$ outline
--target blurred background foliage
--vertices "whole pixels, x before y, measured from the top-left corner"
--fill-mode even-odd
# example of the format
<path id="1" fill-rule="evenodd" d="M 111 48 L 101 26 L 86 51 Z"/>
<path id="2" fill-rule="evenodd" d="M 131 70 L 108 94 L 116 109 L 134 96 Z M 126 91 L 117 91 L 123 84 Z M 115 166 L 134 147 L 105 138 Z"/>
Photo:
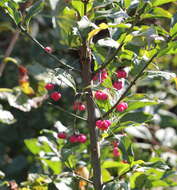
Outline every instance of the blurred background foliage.
<path id="1" fill-rule="evenodd" d="M 41 129 L 54 129 L 54 122 L 59 121 L 68 127 L 72 129 L 73 122 L 73 118 L 63 112 L 59 111 L 45 100 L 40 106 L 40 101 L 35 108 L 20 110 L 14 107 L 10 106 L 8 102 L 4 100 L 0 100 L 3 110 L 8 110 L 13 115 L 10 121 L 0 123 L 0 170 L 4 172 L 7 180 L 15 179 L 18 183 L 26 180 L 29 173 L 43 173 L 38 157 L 31 154 L 24 144 L 24 139 L 35 138 L 39 137 Z M 149 127 L 143 126 L 125 130 L 132 138 L 134 142 L 135 160 L 140 160 L 148 161 L 151 155 L 153 149 L 157 154 L 168 162 L 172 168 L 177 168 L 177 93 L 175 83 L 171 84 L 170 80 L 160 80 L 156 79 L 150 80 L 145 79 L 138 82 L 133 90 L 139 93 L 145 93 L 149 96 L 153 97 L 157 97 L 162 100 L 162 103 L 156 106 L 145 108 L 146 113 L 153 114 L 155 118 L 148 123 Z M 69 1 L 64 0 L 56 1 L 45 1 L 42 12 L 32 19 L 29 28 L 31 35 L 39 40 L 45 46 L 51 46 L 54 50 L 54 54 L 72 66 L 79 68 L 78 61 L 78 49 L 76 48 L 81 42 L 77 39 L 71 39 L 72 27 L 76 18 L 74 11 L 67 11 L 66 7 Z M 49 57 L 24 35 L 20 34 L 13 50 L 11 57 L 15 58 L 19 63 L 28 68 L 30 84 L 36 93 L 44 95 L 46 93 L 43 87 L 44 85 L 40 78 L 45 79 L 45 75 L 40 77 L 41 72 L 45 73 L 45 68 L 52 69 L 57 68 L 58 64 Z M 13 23 L 10 17 L 9 18 L 0 7 L 0 60 L 2 60 L 4 55 L 13 36 L 17 32 L 16 27 Z M 150 26 L 153 23 L 162 25 L 168 32 L 172 15 L 176 14 L 177 6 L 177 2 L 173 2 L 160 6 L 165 10 L 169 11 L 169 15 L 153 12 L 149 19 L 147 14 L 142 22 Z M 4 72 L 0 79 L 0 88 L 13 88 L 17 87 L 17 93 L 19 84 L 19 74 L 17 65 L 10 61 L 6 63 Z M 168 71 L 177 72 L 177 54 L 171 54 L 158 58 L 159 68 L 163 68 L 164 71 Z M 62 92 L 62 99 L 58 104 L 65 110 L 72 111 L 72 105 L 74 101 L 74 93 L 71 88 L 68 88 L 64 87 L 58 87 Z M 90 11 L 94 19 L 98 17 L 97 21 L 107 18 L 110 15 L 100 16 L 98 12 Z M 108 149 L 102 153 L 102 158 L 111 157 Z M 20 97 L 20 101 L 28 99 L 28 96 L 24 95 Z M 82 126 L 84 132 L 84 123 L 78 120 L 78 125 Z M 95 7 L 100 5 L 102 1 L 97 1 Z M 24 1 L 16 1 L 21 3 L 22 10 Z M 129 13 L 129 15 L 133 14 L 133 8 Z M 51 82 L 47 77 L 45 82 Z M 76 8 L 81 5 L 76 3 Z M 41 89 L 37 88 L 41 85 Z M 114 169 L 110 169 L 114 173 Z M 16 121 L 13 122 L 15 117 Z M 81 80 L 78 78 L 78 82 Z"/>

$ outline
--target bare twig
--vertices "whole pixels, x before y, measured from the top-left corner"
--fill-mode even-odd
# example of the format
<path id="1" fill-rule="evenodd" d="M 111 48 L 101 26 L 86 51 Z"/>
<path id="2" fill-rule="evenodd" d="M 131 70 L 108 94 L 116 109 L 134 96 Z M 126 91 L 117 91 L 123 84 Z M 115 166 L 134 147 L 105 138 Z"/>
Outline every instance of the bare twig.
<path id="1" fill-rule="evenodd" d="M 65 63 L 59 59 L 58 58 L 58 57 L 46 51 L 45 52 L 45 47 L 38 41 L 29 34 L 26 29 L 25 29 L 20 25 L 18 26 L 22 33 L 24 34 L 31 40 L 41 49 L 50 57 L 56 61 L 63 67 L 67 69 L 69 69 L 75 71 L 79 73 L 81 72 L 80 70 L 76 69 L 73 67 Z"/>
<path id="2" fill-rule="evenodd" d="M 5 52 L 4 57 L 1 64 L 0 65 L 0 78 L 2 75 L 6 65 L 5 58 L 9 57 L 11 54 L 18 39 L 20 31 L 18 30 L 16 30 L 16 31 L 13 35 L 9 45 Z"/>
<path id="3" fill-rule="evenodd" d="M 68 111 L 57 105 L 51 104 L 53 103 L 48 103 L 48 104 L 53 106 L 61 111 L 62 111 L 74 117 L 82 120 L 86 121 L 88 120 L 75 114 Z"/>

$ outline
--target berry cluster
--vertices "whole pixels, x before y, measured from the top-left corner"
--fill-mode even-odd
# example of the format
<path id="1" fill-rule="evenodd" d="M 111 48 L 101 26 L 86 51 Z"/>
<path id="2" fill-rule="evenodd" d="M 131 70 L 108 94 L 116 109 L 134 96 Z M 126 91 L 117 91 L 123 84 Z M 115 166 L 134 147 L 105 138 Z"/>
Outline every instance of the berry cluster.
<path id="1" fill-rule="evenodd" d="M 103 130 L 103 131 L 108 129 L 111 124 L 111 121 L 107 120 L 98 120 L 96 121 L 96 125 L 99 129 Z"/>
<path id="2" fill-rule="evenodd" d="M 86 106 L 81 102 L 75 102 L 73 106 L 73 108 L 75 111 L 80 110 L 78 111 L 82 111 L 86 110 Z"/>
<path id="3" fill-rule="evenodd" d="M 102 91 L 96 91 L 95 94 L 95 98 L 98 100 L 103 100 L 103 101 L 108 99 L 108 94 Z"/>
<path id="4" fill-rule="evenodd" d="M 58 92 L 55 91 L 51 93 L 50 94 L 51 100 L 52 98 L 55 102 L 61 99 L 61 94 Z M 50 91 L 54 90 L 55 86 L 54 84 L 50 83 L 49 83 L 45 85 L 45 88 L 49 91 Z"/>
<path id="5" fill-rule="evenodd" d="M 69 142 L 72 143 L 85 143 L 87 141 L 87 137 L 83 134 L 74 134 L 69 137 Z M 67 139 L 67 134 L 64 132 L 59 132 L 58 134 L 58 138 L 63 139 Z"/>

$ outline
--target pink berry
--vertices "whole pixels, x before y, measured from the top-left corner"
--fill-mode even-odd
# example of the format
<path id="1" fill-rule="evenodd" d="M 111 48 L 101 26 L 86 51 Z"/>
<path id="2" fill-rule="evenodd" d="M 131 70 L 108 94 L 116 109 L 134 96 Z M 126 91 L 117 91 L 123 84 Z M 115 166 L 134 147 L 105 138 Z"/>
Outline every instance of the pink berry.
<path id="1" fill-rule="evenodd" d="M 126 70 L 125 72 L 122 68 L 121 70 L 118 70 L 117 73 L 117 78 L 126 78 L 127 76 Z"/>
<path id="2" fill-rule="evenodd" d="M 79 111 L 83 111 L 87 108 L 86 107 L 84 104 L 80 104 L 78 108 Z"/>
<path id="3" fill-rule="evenodd" d="M 119 153 L 118 147 L 114 147 L 113 151 L 113 155 L 116 157 L 119 157 L 120 155 L 120 151 Z"/>
<path id="4" fill-rule="evenodd" d="M 61 94 L 58 92 L 55 92 L 51 93 L 50 97 L 55 101 L 57 101 L 61 98 Z"/>
<path id="5" fill-rule="evenodd" d="M 95 96 L 96 99 L 99 100 L 107 100 L 108 99 L 108 95 L 104 92 L 100 91 L 96 91 Z"/>
<path id="6" fill-rule="evenodd" d="M 57 134 L 58 138 L 62 139 L 66 139 L 67 137 L 66 133 L 64 132 L 60 132 L 59 134 L 58 132 L 58 136 Z"/>
<path id="7" fill-rule="evenodd" d="M 49 83 L 45 85 L 45 88 L 48 90 L 53 90 L 54 88 L 54 84 Z"/>
<path id="8" fill-rule="evenodd" d="M 75 143 L 78 142 L 78 136 L 77 135 L 74 135 L 70 136 L 69 140 L 71 143 Z"/>
<path id="9" fill-rule="evenodd" d="M 122 102 L 120 103 L 116 106 L 116 110 L 120 112 L 122 112 L 128 108 L 128 104 L 126 102 Z"/>
<path id="10" fill-rule="evenodd" d="M 77 137 L 77 141 L 81 143 L 85 143 L 87 139 L 87 137 L 83 134 L 79 134 Z"/>
<path id="11" fill-rule="evenodd" d="M 108 76 L 108 74 L 106 70 L 104 69 L 101 74 L 101 79 L 103 80 L 107 78 Z"/>
<path id="12" fill-rule="evenodd" d="M 121 90 L 123 86 L 122 81 L 116 81 L 113 83 L 113 87 L 118 90 Z"/>
<path id="13" fill-rule="evenodd" d="M 53 51 L 54 50 L 50 47 L 48 46 L 44 48 L 45 52 L 49 53 L 50 55 Z"/>
<path id="14" fill-rule="evenodd" d="M 111 124 L 112 123 L 108 120 L 98 120 L 96 121 L 96 125 L 99 129 L 103 130 L 107 130 Z"/>

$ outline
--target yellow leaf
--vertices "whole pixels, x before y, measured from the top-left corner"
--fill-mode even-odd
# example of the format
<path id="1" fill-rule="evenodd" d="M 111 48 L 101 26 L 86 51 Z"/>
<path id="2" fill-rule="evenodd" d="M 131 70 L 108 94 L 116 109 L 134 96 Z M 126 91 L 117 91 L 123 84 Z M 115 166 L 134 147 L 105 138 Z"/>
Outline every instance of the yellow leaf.
<path id="1" fill-rule="evenodd" d="M 20 88 L 21 86 L 21 90 L 24 91 L 22 92 L 28 95 L 33 95 L 34 93 L 34 89 L 33 91 L 32 86 L 31 88 L 29 82 L 26 81 L 26 82 L 21 83 Z"/>
<path id="2" fill-rule="evenodd" d="M 11 57 L 7 57 L 3 59 L 4 64 L 5 63 L 9 62 L 13 62 L 14 64 L 18 64 L 17 60 Z"/>
<path id="3" fill-rule="evenodd" d="M 0 88 L 0 92 L 13 92 L 13 90 L 8 88 Z"/>
<path id="4" fill-rule="evenodd" d="M 91 39 L 102 30 L 109 28 L 108 27 L 108 25 L 104 23 L 102 23 L 98 26 L 100 27 L 93 30 L 90 32 L 89 31 L 88 38 L 87 40 L 90 42 Z"/>

